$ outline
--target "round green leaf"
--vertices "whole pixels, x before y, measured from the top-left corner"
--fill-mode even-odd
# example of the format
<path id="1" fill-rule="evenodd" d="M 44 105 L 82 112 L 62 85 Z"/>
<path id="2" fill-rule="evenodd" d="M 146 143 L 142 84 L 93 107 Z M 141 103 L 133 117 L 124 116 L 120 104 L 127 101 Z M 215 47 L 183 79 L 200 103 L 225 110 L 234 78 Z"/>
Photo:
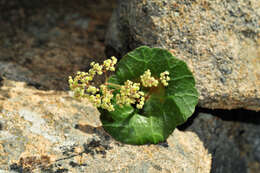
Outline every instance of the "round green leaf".
<path id="1" fill-rule="evenodd" d="M 109 82 L 112 83 L 123 85 L 126 80 L 131 80 L 137 82 L 140 80 L 140 76 L 149 68 L 153 76 L 159 78 L 161 73 L 169 70 L 171 79 L 167 87 L 159 86 L 157 91 L 152 94 L 145 103 L 142 110 L 137 109 L 132 106 L 127 105 L 123 107 L 115 106 L 115 111 L 109 112 L 101 109 L 101 119 L 104 129 L 117 140 L 129 144 L 139 144 L 156 143 L 164 141 L 173 131 L 177 126 L 183 123 L 191 116 L 195 109 L 195 107 L 198 102 L 198 93 L 195 87 L 195 81 L 191 72 L 188 68 L 185 62 L 174 57 L 171 53 L 164 49 L 156 48 L 150 48 L 146 46 L 142 46 L 127 54 L 122 58 L 118 64 L 115 75 L 110 77 Z"/>

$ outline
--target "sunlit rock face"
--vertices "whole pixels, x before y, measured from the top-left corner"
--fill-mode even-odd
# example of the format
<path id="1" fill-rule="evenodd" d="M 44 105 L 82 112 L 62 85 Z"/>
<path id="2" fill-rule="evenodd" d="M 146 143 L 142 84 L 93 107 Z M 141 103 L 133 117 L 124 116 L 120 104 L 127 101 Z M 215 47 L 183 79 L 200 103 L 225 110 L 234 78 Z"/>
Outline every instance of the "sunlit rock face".
<path id="1" fill-rule="evenodd" d="M 86 101 L 77 101 L 70 97 L 67 92 L 55 91 L 44 91 L 29 87 L 24 83 L 7 80 L 3 80 L 3 85 L 0 90 L 0 171 L 5 170 L 43 172 L 47 170 L 55 172 L 66 170 L 69 172 L 129 172 L 133 173 L 150 172 L 164 172 L 197 173 L 195 172 L 209 173 L 211 166 L 211 156 L 197 135 L 192 132 L 182 132 L 176 129 L 166 142 L 158 145 L 145 145 L 139 146 L 122 144 L 116 141 L 103 130 L 99 117 L 99 111 Z"/>
<path id="2" fill-rule="evenodd" d="M 242 108 L 260 111 L 260 29 L 259 25 L 260 17 L 260 0 L 216 1 L 206 0 L 202 1 L 178 0 L 121 0 L 111 19 L 110 26 L 107 35 L 106 43 L 108 49 L 112 49 L 122 55 L 128 51 L 142 45 L 147 45 L 151 47 L 160 47 L 169 49 L 178 58 L 185 60 L 194 73 L 197 83 L 197 87 L 200 92 L 200 97 L 199 106 L 207 108 L 214 109 L 218 108 L 223 109 L 231 109 Z"/>

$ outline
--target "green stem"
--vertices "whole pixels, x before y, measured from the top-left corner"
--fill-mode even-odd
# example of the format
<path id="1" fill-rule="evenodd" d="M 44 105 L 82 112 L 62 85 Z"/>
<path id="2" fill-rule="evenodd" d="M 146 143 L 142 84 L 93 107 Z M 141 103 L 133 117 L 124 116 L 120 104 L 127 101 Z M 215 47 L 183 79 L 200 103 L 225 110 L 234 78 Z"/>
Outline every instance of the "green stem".
<path id="1" fill-rule="evenodd" d="M 112 83 L 107 83 L 106 81 L 105 85 L 107 85 L 115 87 L 118 89 L 120 89 L 121 85 L 116 84 Z"/>

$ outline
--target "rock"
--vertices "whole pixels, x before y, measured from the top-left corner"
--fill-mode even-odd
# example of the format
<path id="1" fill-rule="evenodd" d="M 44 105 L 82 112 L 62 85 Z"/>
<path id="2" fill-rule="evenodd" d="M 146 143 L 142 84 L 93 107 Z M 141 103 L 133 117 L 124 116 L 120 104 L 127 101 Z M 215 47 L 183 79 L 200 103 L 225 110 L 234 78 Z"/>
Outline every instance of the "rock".
<path id="1" fill-rule="evenodd" d="M 258 173 L 260 169 L 260 121 L 258 121 L 258 124 L 246 123 L 230 121 L 223 121 L 222 119 L 213 116 L 209 114 L 201 113 L 195 119 L 193 123 L 187 130 L 190 131 L 195 132 L 203 142 L 205 147 L 207 148 L 212 155 L 212 162 L 211 173 L 238 173 Z"/>
<path id="2" fill-rule="evenodd" d="M 176 0 L 121 0 L 113 14 L 108 31 L 106 41 L 107 48 L 119 53 L 122 55 L 131 50 L 141 45 L 147 45 L 153 47 L 160 47 L 168 49 L 177 57 L 186 61 L 194 74 L 197 82 L 197 87 L 200 93 L 199 105 L 204 108 L 217 109 L 231 109 L 242 108 L 259 111 L 260 107 L 260 22 L 260 0 L 251 0 L 245 1 L 241 0 L 233 1 L 228 0 L 218 1 L 202 0 L 204 1 Z"/>
<path id="3" fill-rule="evenodd" d="M 3 85 L 2 81 L 3 83 L 3 79 L 0 75 L 0 87 Z"/>
<path id="4" fill-rule="evenodd" d="M 8 62 L 0 61 L 0 76 L 2 76 L 12 80 L 19 81 L 27 82 L 28 83 L 32 83 L 31 77 L 33 76 L 33 73 L 27 69 L 21 66 L 14 63 Z M 0 80 L 1 82 L 1 78 Z"/>
<path id="5" fill-rule="evenodd" d="M 0 74 L 11 80 L 16 80 L 25 82 L 38 88 L 44 90 L 48 89 L 57 90 L 68 90 L 68 83 L 67 85 L 68 76 L 73 75 L 78 71 L 85 71 L 89 69 L 89 64 L 93 61 L 102 61 L 105 59 L 104 48 L 105 32 L 112 10 L 116 3 L 116 0 L 106 1 L 102 0 L 98 0 L 93 3 L 82 3 L 82 1 L 73 2 L 64 0 L 58 1 L 50 1 L 50 2 L 38 0 L 31 2 L 24 0 L 0 0 L 0 9 L 1 13 L 0 18 Z"/>
<path id="6" fill-rule="evenodd" d="M 105 132 L 101 126 L 98 111 L 87 102 L 83 101 L 80 102 L 73 99 L 66 92 L 58 91 L 42 91 L 25 85 L 25 83 L 12 81 L 4 79 L 3 85 L 0 89 L 0 117 L 1 121 L 0 140 L 0 171 L 8 171 L 25 172 L 27 171 L 38 172 L 120 172 L 141 173 L 145 172 L 149 173 L 164 172 L 192 173 L 194 172 L 209 173 L 211 165 L 211 156 L 204 147 L 196 134 L 192 132 L 182 132 L 176 129 L 166 142 L 158 145 L 150 145 L 136 146 L 123 144 L 116 141 Z"/>

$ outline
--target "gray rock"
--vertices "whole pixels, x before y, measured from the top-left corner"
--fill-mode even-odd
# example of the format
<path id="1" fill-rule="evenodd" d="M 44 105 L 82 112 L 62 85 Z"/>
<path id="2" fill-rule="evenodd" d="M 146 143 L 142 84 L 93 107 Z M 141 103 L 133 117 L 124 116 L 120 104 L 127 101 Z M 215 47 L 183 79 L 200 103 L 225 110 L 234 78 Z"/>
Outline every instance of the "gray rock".
<path id="1" fill-rule="evenodd" d="M 33 75 L 33 73 L 27 69 L 19 65 L 9 62 L 0 61 L 0 76 L 3 76 L 12 80 L 22 81 L 27 82 L 33 82 L 28 80 L 28 77 L 32 77 Z"/>
<path id="2" fill-rule="evenodd" d="M 74 24 L 76 27 L 79 27 L 86 30 L 87 28 L 88 30 L 89 20 L 91 19 L 85 18 L 79 18 L 81 19 L 77 19 Z"/>
<path id="3" fill-rule="evenodd" d="M 43 91 L 24 85 L 26 83 L 4 80 L 3 85 L 0 89 L 0 116 L 2 127 L 0 131 L 0 170 L 23 172 L 29 171 L 36 172 L 73 172 L 106 173 L 115 172 L 122 173 L 126 172 L 133 173 L 155 173 L 164 172 L 193 173 L 197 172 L 206 173 L 210 173 L 211 161 L 211 156 L 204 147 L 196 134 L 192 132 L 182 132 L 177 130 L 168 138 L 166 143 L 155 145 L 146 145 L 140 146 L 126 145 L 116 141 L 105 132 L 101 126 L 98 111 L 87 102 L 83 100 L 80 102 L 73 99 L 66 92 L 54 91 Z"/>
<path id="4" fill-rule="evenodd" d="M 204 1 L 177 0 L 120 0 L 118 7 L 113 13 L 107 35 L 106 42 L 107 47 L 122 55 L 131 50 L 141 45 L 147 45 L 153 47 L 160 47 L 168 49 L 177 57 L 186 61 L 195 76 L 197 83 L 197 87 L 200 93 L 199 106 L 214 109 L 230 109 L 243 108 L 253 110 L 260 110 L 260 29 L 259 25 L 260 17 L 260 0 L 250 0 L 246 1 L 242 0 L 232 1 L 228 0 L 218 1 L 202 0 Z"/>
<path id="5" fill-rule="evenodd" d="M 195 132 L 203 142 L 205 146 L 212 155 L 212 166 L 211 173 L 238 173 L 258 173 L 260 169 L 260 124 L 243 123 L 241 122 L 223 121 L 222 119 L 213 116 L 209 114 L 201 113 L 195 119 L 193 123 L 187 130 L 190 131 Z"/>

